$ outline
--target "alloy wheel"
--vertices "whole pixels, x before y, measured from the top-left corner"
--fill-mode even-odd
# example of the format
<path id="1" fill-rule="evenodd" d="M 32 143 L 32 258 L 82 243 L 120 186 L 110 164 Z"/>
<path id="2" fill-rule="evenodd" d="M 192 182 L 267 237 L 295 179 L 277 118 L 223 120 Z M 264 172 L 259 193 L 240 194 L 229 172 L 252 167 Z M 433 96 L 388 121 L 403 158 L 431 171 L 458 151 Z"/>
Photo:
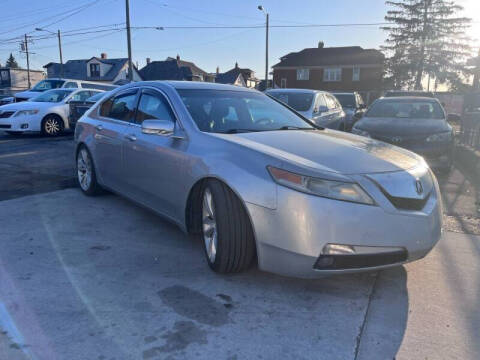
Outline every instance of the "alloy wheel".
<path id="1" fill-rule="evenodd" d="M 53 117 L 49 117 L 45 122 L 44 126 L 45 132 L 49 135 L 55 135 L 59 133 L 61 129 L 61 127 L 60 123 L 58 119 Z"/>
<path id="2" fill-rule="evenodd" d="M 77 159 L 77 171 L 78 181 L 83 191 L 87 191 L 90 187 L 92 178 L 92 165 L 88 151 L 83 147 L 79 152 Z"/>
<path id="3" fill-rule="evenodd" d="M 218 238 L 216 218 L 215 217 L 215 209 L 212 194 L 209 188 L 206 188 L 203 195 L 202 212 L 202 222 L 203 234 L 206 252 L 209 259 L 211 263 L 214 263 L 216 258 Z"/>

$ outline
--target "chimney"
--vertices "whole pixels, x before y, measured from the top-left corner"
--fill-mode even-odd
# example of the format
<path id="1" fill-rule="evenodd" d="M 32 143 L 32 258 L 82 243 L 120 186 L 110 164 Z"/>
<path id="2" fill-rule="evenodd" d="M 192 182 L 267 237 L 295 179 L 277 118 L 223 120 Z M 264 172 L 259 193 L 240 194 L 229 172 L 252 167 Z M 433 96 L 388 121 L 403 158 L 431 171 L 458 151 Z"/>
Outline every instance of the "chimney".
<path id="1" fill-rule="evenodd" d="M 146 64 L 149 65 L 151 61 L 151 60 L 148 56 L 146 59 Z"/>
<path id="2" fill-rule="evenodd" d="M 219 66 L 217 66 L 216 71 L 217 76 L 218 75 L 220 71 Z"/>
<path id="3" fill-rule="evenodd" d="M 107 59 L 107 53 L 101 53 L 101 59 Z"/>
<path id="4" fill-rule="evenodd" d="M 176 59 L 178 62 L 180 59 L 180 58 L 179 54 L 177 54 Z"/>
<path id="5" fill-rule="evenodd" d="M 318 46 L 318 48 L 324 48 L 324 42 L 323 41 L 319 41 Z"/>
<path id="6" fill-rule="evenodd" d="M 238 68 L 238 62 L 235 63 L 235 68 Z"/>

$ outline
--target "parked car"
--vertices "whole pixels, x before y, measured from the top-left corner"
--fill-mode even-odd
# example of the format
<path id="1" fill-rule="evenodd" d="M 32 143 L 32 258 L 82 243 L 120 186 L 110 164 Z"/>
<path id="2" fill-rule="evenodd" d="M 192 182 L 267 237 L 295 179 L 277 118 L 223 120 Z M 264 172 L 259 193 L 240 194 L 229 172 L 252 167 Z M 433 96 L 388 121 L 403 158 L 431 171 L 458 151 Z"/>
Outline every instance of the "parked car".
<path id="1" fill-rule="evenodd" d="M 425 97 L 434 98 L 434 93 L 427 91 L 411 90 L 413 91 L 405 90 L 389 90 L 385 93 L 384 97 L 406 97 L 404 96 L 413 97 Z"/>
<path id="2" fill-rule="evenodd" d="M 61 88 L 70 88 L 77 89 L 75 88 L 94 89 L 106 91 L 111 90 L 117 87 L 116 85 L 100 83 L 98 82 L 92 82 L 80 80 L 65 79 L 49 78 L 51 79 L 46 79 L 39 82 L 33 87 L 27 91 L 19 92 L 15 94 L 15 102 L 20 102 L 28 100 L 39 95 L 39 93 L 54 89 Z"/>
<path id="3" fill-rule="evenodd" d="M 344 130 L 345 126 L 345 114 L 340 104 L 332 94 L 323 91 L 304 89 L 272 89 L 265 92 L 267 94 L 283 102 L 298 112 L 305 117 L 312 120 L 315 124 L 324 127 L 339 130 Z"/>
<path id="4" fill-rule="evenodd" d="M 352 132 L 358 134 L 406 148 L 424 157 L 431 167 L 446 170 L 450 169 L 452 163 L 453 137 L 452 127 L 448 124 L 446 113 L 437 99 L 416 97 L 378 98 L 362 118 L 354 126 Z"/>
<path id="5" fill-rule="evenodd" d="M 76 101 L 70 100 L 69 103 L 70 110 L 69 111 L 69 117 L 70 129 L 74 129 L 78 120 L 82 116 L 83 116 L 85 112 L 104 96 L 105 96 L 110 92 L 100 92 L 88 98 L 83 101 L 82 100 Z"/>
<path id="6" fill-rule="evenodd" d="M 75 131 L 77 172 L 80 188 L 87 195 L 95 195 L 105 188 L 129 198 L 157 212 L 180 226 L 184 231 L 198 235 L 203 243 L 207 262 L 214 271 L 225 273 L 245 270 L 257 258 L 260 269 L 286 275 L 306 277 L 389 267 L 423 258 L 441 237 L 442 211 L 439 188 L 435 177 L 421 157 L 406 150 L 356 135 L 316 127 L 289 107 L 256 90 L 213 83 L 169 82 L 138 82 L 123 86 L 91 108 L 78 122 Z"/>
<path id="7" fill-rule="evenodd" d="M 332 93 L 337 99 L 340 103 L 345 113 L 345 130 L 350 132 L 355 122 L 359 120 L 363 115 L 367 107 L 366 106 L 361 96 L 358 92 L 336 92 Z"/>
<path id="8" fill-rule="evenodd" d="M 62 131 L 70 128 L 68 120 L 69 110 L 69 102 L 84 100 L 101 91 L 99 90 L 73 89 L 54 89 L 45 92 L 25 102 L 8 104 L 0 107 L 0 129 L 12 134 L 20 134 L 26 132 L 41 132 L 47 135 L 54 136 L 60 134 Z"/>
<path id="9" fill-rule="evenodd" d="M 3 105 L 5 105 L 14 102 L 14 98 L 10 95 L 0 95 L 0 106 Z"/>

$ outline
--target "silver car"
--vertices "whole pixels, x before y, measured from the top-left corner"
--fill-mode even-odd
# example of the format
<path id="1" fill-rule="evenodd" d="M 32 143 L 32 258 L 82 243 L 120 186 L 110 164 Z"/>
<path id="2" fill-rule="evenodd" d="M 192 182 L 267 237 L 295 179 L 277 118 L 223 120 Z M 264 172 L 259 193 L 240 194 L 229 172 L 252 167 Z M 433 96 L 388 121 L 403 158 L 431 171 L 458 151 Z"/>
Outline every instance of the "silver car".
<path id="1" fill-rule="evenodd" d="M 260 269 L 289 276 L 312 277 L 328 274 L 368 270 L 398 265 L 424 257 L 441 237 L 442 215 L 441 197 L 436 179 L 422 158 L 409 151 L 370 139 L 346 133 L 316 127 L 279 102 L 255 90 L 220 84 L 189 82 L 137 82 L 118 88 L 88 111 L 78 122 L 75 133 L 78 180 L 82 191 L 88 195 L 98 194 L 104 188 L 127 197 L 169 219 L 186 232 L 198 235 L 203 240 L 207 262 L 212 269 L 222 273 L 243 271 L 256 260 Z"/>

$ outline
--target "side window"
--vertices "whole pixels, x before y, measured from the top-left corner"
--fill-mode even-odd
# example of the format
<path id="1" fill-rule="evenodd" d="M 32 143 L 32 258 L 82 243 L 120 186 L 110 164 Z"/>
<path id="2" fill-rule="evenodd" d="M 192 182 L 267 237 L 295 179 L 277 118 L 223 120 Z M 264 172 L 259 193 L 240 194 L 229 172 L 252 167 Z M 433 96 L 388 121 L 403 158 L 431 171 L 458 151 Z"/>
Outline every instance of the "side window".
<path id="1" fill-rule="evenodd" d="M 143 93 L 141 96 L 137 111 L 135 122 L 141 124 L 145 120 L 153 119 L 162 120 L 168 120 L 175 121 L 175 118 L 169 104 L 163 96 L 159 94 Z"/>
<path id="2" fill-rule="evenodd" d="M 78 92 L 72 96 L 71 100 L 76 101 L 84 101 L 88 98 L 90 97 L 90 91 L 80 91 Z"/>
<path id="3" fill-rule="evenodd" d="M 335 100 L 329 95 L 325 95 L 327 107 L 330 109 L 335 109 L 337 106 Z"/>
<path id="4" fill-rule="evenodd" d="M 101 107 L 100 111 L 100 115 L 106 117 L 124 121 L 132 121 L 135 108 L 136 92 L 132 93 L 121 94 L 110 99 L 104 102 Z"/>
<path id="5" fill-rule="evenodd" d="M 67 88 L 78 88 L 77 83 L 73 82 L 68 82 L 62 87 Z"/>
<path id="6" fill-rule="evenodd" d="M 314 109 L 317 114 L 321 108 L 327 106 L 325 100 L 324 96 L 323 94 L 319 94 L 317 97 Z"/>

